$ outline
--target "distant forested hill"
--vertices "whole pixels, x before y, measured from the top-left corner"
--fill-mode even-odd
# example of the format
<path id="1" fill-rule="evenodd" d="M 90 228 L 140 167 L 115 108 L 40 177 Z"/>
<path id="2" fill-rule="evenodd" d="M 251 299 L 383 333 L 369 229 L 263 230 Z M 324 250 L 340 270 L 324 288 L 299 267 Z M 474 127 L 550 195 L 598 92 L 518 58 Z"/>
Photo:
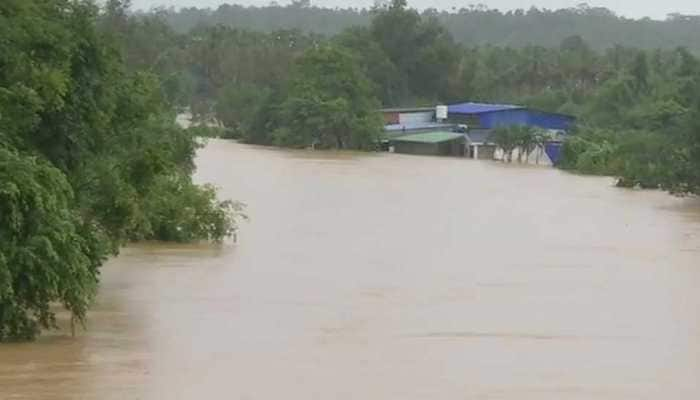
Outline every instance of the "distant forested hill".
<path id="1" fill-rule="evenodd" d="M 700 53 L 700 16 L 671 15 L 662 21 L 648 19 L 634 20 L 620 17 L 607 9 L 582 5 L 576 8 L 549 10 L 533 8 L 529 10 L 518 10 L 505 13 L 480 6 L 450 11 L 425 10 L 423 16 L 437 18 L 452 34 L 457 42 L 469 45 L 490 45 L 519 47 L 530 45 L 549 47 L 558 46 L 562 38 L 574 35 L 582 36 L 594 49 L 600 50 L 618 45 L 646 49 L 684 47 Z M 267 32 L 283 29 L 296 29 L 326 35 L 334 35 L 351 26 L 369 24 L 373 11 L 364 9 L 333 9 L 309 7 L 308 1 L 302 0 L 288 6 L 246 7 L 235 5 L 222 5 L 217 10 L 192 8 L 160 10 L 161 14 L 175 30 L 184 33 L 200 25 L 211 26 L 220 24 L 232 27 Z"/>

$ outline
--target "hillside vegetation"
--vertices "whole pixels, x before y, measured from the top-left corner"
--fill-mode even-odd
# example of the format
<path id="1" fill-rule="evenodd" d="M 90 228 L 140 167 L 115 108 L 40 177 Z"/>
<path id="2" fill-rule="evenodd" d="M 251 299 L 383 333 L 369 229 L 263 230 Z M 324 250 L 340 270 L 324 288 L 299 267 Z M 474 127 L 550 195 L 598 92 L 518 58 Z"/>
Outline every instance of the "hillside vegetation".
<path id="1" fill-rule="evenodd" d="M 662 20 L 643 19 L 637 20 L 621 17 L 606 8 L 594 7 L 583 4 L 575 8 L 552 10 L 534 8 L 505 12 L 489 8 L 483 5 L 445 11 L 430 9 L 422 12 L 422 17 L 437 19 L 454 38 L 457 43 L 469 46 L 486 45 L 520 47 L 531 45 L 550 47 L 557 46 L 562 38 L 575 35 L 583 37 L 593 49 L 602 50 L 618 45 L 645 49 L 687 47 L 695 52 L 700 51 L 700 16 L 673 14 Z M 292 29 L 329 36 L 335 35 L 352 26 L 369 26 L 376 10 L 346 8 L 334 9 L 311 7 L 309 1 L 297 1 L 287 6 L 250 7 L 226 4 L 214 9 L 189 8 L 161 10 L 161 15 L 176 32 L 185 33 L 196 27 L 221 25 L 234 28 L 267 32 Z"/>

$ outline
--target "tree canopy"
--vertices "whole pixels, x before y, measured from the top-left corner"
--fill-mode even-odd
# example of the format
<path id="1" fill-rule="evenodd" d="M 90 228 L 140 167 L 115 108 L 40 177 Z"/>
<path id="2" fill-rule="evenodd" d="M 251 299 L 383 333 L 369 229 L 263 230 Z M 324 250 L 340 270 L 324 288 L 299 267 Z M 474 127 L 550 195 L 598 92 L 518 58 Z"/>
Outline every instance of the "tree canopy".
<path id="1" fill-rule="evenodd" d="M 116 254 L 120 246 L 130 240 L 221 240 L 236 229 L 235 219 L 240 206 L 235 203 L 218 201 L 212 188 L 196 186 L 191 179 L 197 145 L 195 138 L 175 125 L 173 113 L 162 92 L 159 78 L 151 73 L 127 68 L 121 49 L 127 47 L 118 22 L 126 17 L 121 2 L 111 1 L 103 14 L 91 1 L 65 0 L 8 0 L 0 3 L 0 180 L 0 340 L 31 339 L 42 329 L 55 327 L 54 304 L 60 304 L 79 321 L 83 321 L 98 284 L 99 268 L 108 256 Z"/>
<path id="2" fill-rule="evenodd" d="M 273 133 L 273 142 L 277 144 L 298 147 L 312 146 L 321 148 L 352 149 L 373 149 L 382 131 L 383 123 L 377 111 L 379 104 L 372 96 L 371 84 L 350 54 L 342 49 L 329 46 L 308 49 L 295 63 L 288 87 L 278 107 L 278 112 L 272 115 L 270 127 L 276 127 Z"/>
<path id="3" fill-rule="evenodd" d="M 556 47 L 563 37 L 581 36 L 594 50 L 601 51 L 616 45 L 646 49 L 687 47 L 696 52 L 700 50 L 698 37 L 700 30 L 700 16 L 670 14 L 665 20 L 631 19 L 619 16 L 610 10 L 583 3 L 575 7 L 559 9 L 548 9 L 534 7 L 503 12 L 481 4 L 448 10 L 426 9 L 420 16 L 437 19 L 455 39 L 457 43 L 470 47 L 487 45 L 518 48 L 527 46 Z M 351 27 L 370 25 L 374 14 L 374 9 L 340 8 L 333 9 L 310 6 L 307 2 L 299 1 L 286 6 L 270 5 L 261 7 L 224 4 L 215 9 L 189 7 L 180 9 L 161 9 L 157 11 L 174 30 L 180 33 L 186 33 L 197 27 L 222 25 L 242 29 L 264 32 L 295 29 L 309 33 L 333 36 Z"/>

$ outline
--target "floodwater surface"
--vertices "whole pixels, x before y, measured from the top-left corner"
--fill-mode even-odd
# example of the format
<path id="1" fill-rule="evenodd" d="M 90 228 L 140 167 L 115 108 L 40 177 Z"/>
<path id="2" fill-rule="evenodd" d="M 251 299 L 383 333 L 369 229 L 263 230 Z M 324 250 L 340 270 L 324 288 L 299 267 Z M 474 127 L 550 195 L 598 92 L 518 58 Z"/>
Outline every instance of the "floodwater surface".
<path id="1" fill-rule="evenodd" d="M 616 189 L 609 178 L 575 176 L 552 169 L 450 158 L 276 150 L 213 140 L 198 156 L 198 181 L 220 185 L 223 195 L 246 202 L 251 221 L 243 224 L 238 244 L 182 246 L 147 244 L 130 247 L 103 268 L 101 292 L 90 315 L 86 331 L 73 338 L 65 331 L 43 336 L 36 343 L 0 345 L 0 399 L 176 400 L 181 399 L 387 400 L 444 399 L 658 399 L 695 400 L 700 398 L 700 207 L 696 201 L 675 198 L 659 192 Z"/>

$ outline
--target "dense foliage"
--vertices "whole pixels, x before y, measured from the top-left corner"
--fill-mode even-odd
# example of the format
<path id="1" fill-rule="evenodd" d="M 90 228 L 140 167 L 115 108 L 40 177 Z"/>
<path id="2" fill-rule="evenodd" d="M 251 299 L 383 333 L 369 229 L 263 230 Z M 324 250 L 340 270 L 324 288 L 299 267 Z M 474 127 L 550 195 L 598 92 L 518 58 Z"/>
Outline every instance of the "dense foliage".
<path id="1" fill-rule="evenodd" d="M 553 47 L 557 46 L 561 38 L 578 35 L 583 37 L 598 51 L 617 45 L 649 49 L 686 46 L 696 51 L 700 49 L 700 17 L 674 14 L 661 21 L 648 19 L 634 20 L 618 16 L 608 9 L 582 4 L 574 8 L 551 10 L 534 8 L 502 12 L 481 4 L 448 11 L 426 10 L 421 14 L 425 17 L 436 18 L 450 32 L 457 42 L 469 46 L 479 46 L 488 45 L 514 47 L 534 46 Z M 372 10 L 347 8 L 343 9 L 330 9 L 311 6 L 309 0 L 296 0 L 286 6 L 272 5 L 260 7 L 224 4 L 216 9 L 192 8 L 161 10 L 163 17 L 178 33 L 187 33 L 195 27 L 220 25 L 263 32 L 294 29 L 330 36 L 354 26 L 369 26 L 373 16 Z"/>
<path id="2" fill-rule="evenodd" d="M 698 145 L 700 141 L 700 130 L 697 122 L 700 118 L 700 61 L 682 48 L 668 53 L 655 52 L 651 54 L 640 52 L 629 60 L 627 66 L 601 84 L 582 108 L 578 134 L 564 144 L 564 167 L 588 173 L 620 176 L 619 185 L 633 187 L 662 188 L 679 193 L 700 193 L 700 177 Z"/>
<path id="3" fill-rule="evenodd" d="M 511 126 L 505 126 L 497 127 L 491 134 L 490 141 L 496 145 L 502 152 L 502 161 L 513 162 L 513 154 L 517 149 L 518 161 L 520 162 L 527 161 L 532 153 L 536 150 L 542 152 L 546 143 L 550 136 L 545 132 L 526 125 L 515 125 Z"/>
<path id="4" fill-rule="evenodd" d="M 379 104 L 372 96 L 371 84 L 350 54 L 340 49 L 328 46 L 309 49 L 295 64 L 288 87 L 281 96 L 272 98 L 276 112 L 272 112 L 264 129 L 252 132 L 266 132 L 271 129 L 271 138 L 273 143 L 281 146 L 300 147 L 313 146 L 317 148 L 356 149 L 370 149 L 375 147 L 383 128 L 383 122 L 377 111 Z"/>
<path id="5" fill-rule="evenodd" d="M 126 241 L 142 239 L 186 241 L 195 240 L 220 240 L 233 232 L 239 204 L 217 200 L 213 188 L 196 186 L 191 179 L 197 145 L 194 137 L 174 124 L 174 114 L 163 96 L 159 79 L 150 73 L 126 69 L 119 48 L 127 46 L 116 28 L 125 13 L 119 2 L 110 2 L 106 12 L 101 14 L 93 2 L 77 0 L 3 0 L 0 7 L 0 340 L 31 339 L 41 330 L 55 327 L 54 305 L 64 306 L 79 323 L 83 321 L 98 284 L 100 265 Z"/>
<path id="6" fill-rule="evenodd" d="M 132 16 L 125 25 L 128 60 L 137 60 L 135 67 L 146 67 L 160 75 L 166 96 L 174 104 L 190 108 L 198 119 L 214 113 L 228 128 L 243 129 L 255 125 L 256 112 L 269 94 L 279 94 L 289 80 L 294 62 L 307 49 L 328 42 L 351 51 L 366 75 L 373 83 L 375 95 L 384 106 L 411 106 L 465 100 L 475 100 L 524 103 L 542 109 L 580 115 L 588 98 L 605 83 L 623 73 L 630 74 L 639 55 L 646 58 L 646 68 L 659 70 L 678 59 L 678 51 L 671 45 L 649 51 L 613 44 L 608 38 L 605 51 L 598 51 L 579 35 L 566 36 L 546 35 L 557 40 L 553 47 L 531 44 L 518 47 L 468 46 L 457 42 L 436 16 L 418 13 L 406 7 L 402 0 L 369 12 L 367 26 L 354 26 L 333 37 L 324 37 L 295 30 L 284 30 L 252 32 L 222 25 L 212 26 L 200 25 L 185 34 L 174 32 L 167 23 L 168 12 Z M 513 34 L 524 35 L 526 29 Z"/>

